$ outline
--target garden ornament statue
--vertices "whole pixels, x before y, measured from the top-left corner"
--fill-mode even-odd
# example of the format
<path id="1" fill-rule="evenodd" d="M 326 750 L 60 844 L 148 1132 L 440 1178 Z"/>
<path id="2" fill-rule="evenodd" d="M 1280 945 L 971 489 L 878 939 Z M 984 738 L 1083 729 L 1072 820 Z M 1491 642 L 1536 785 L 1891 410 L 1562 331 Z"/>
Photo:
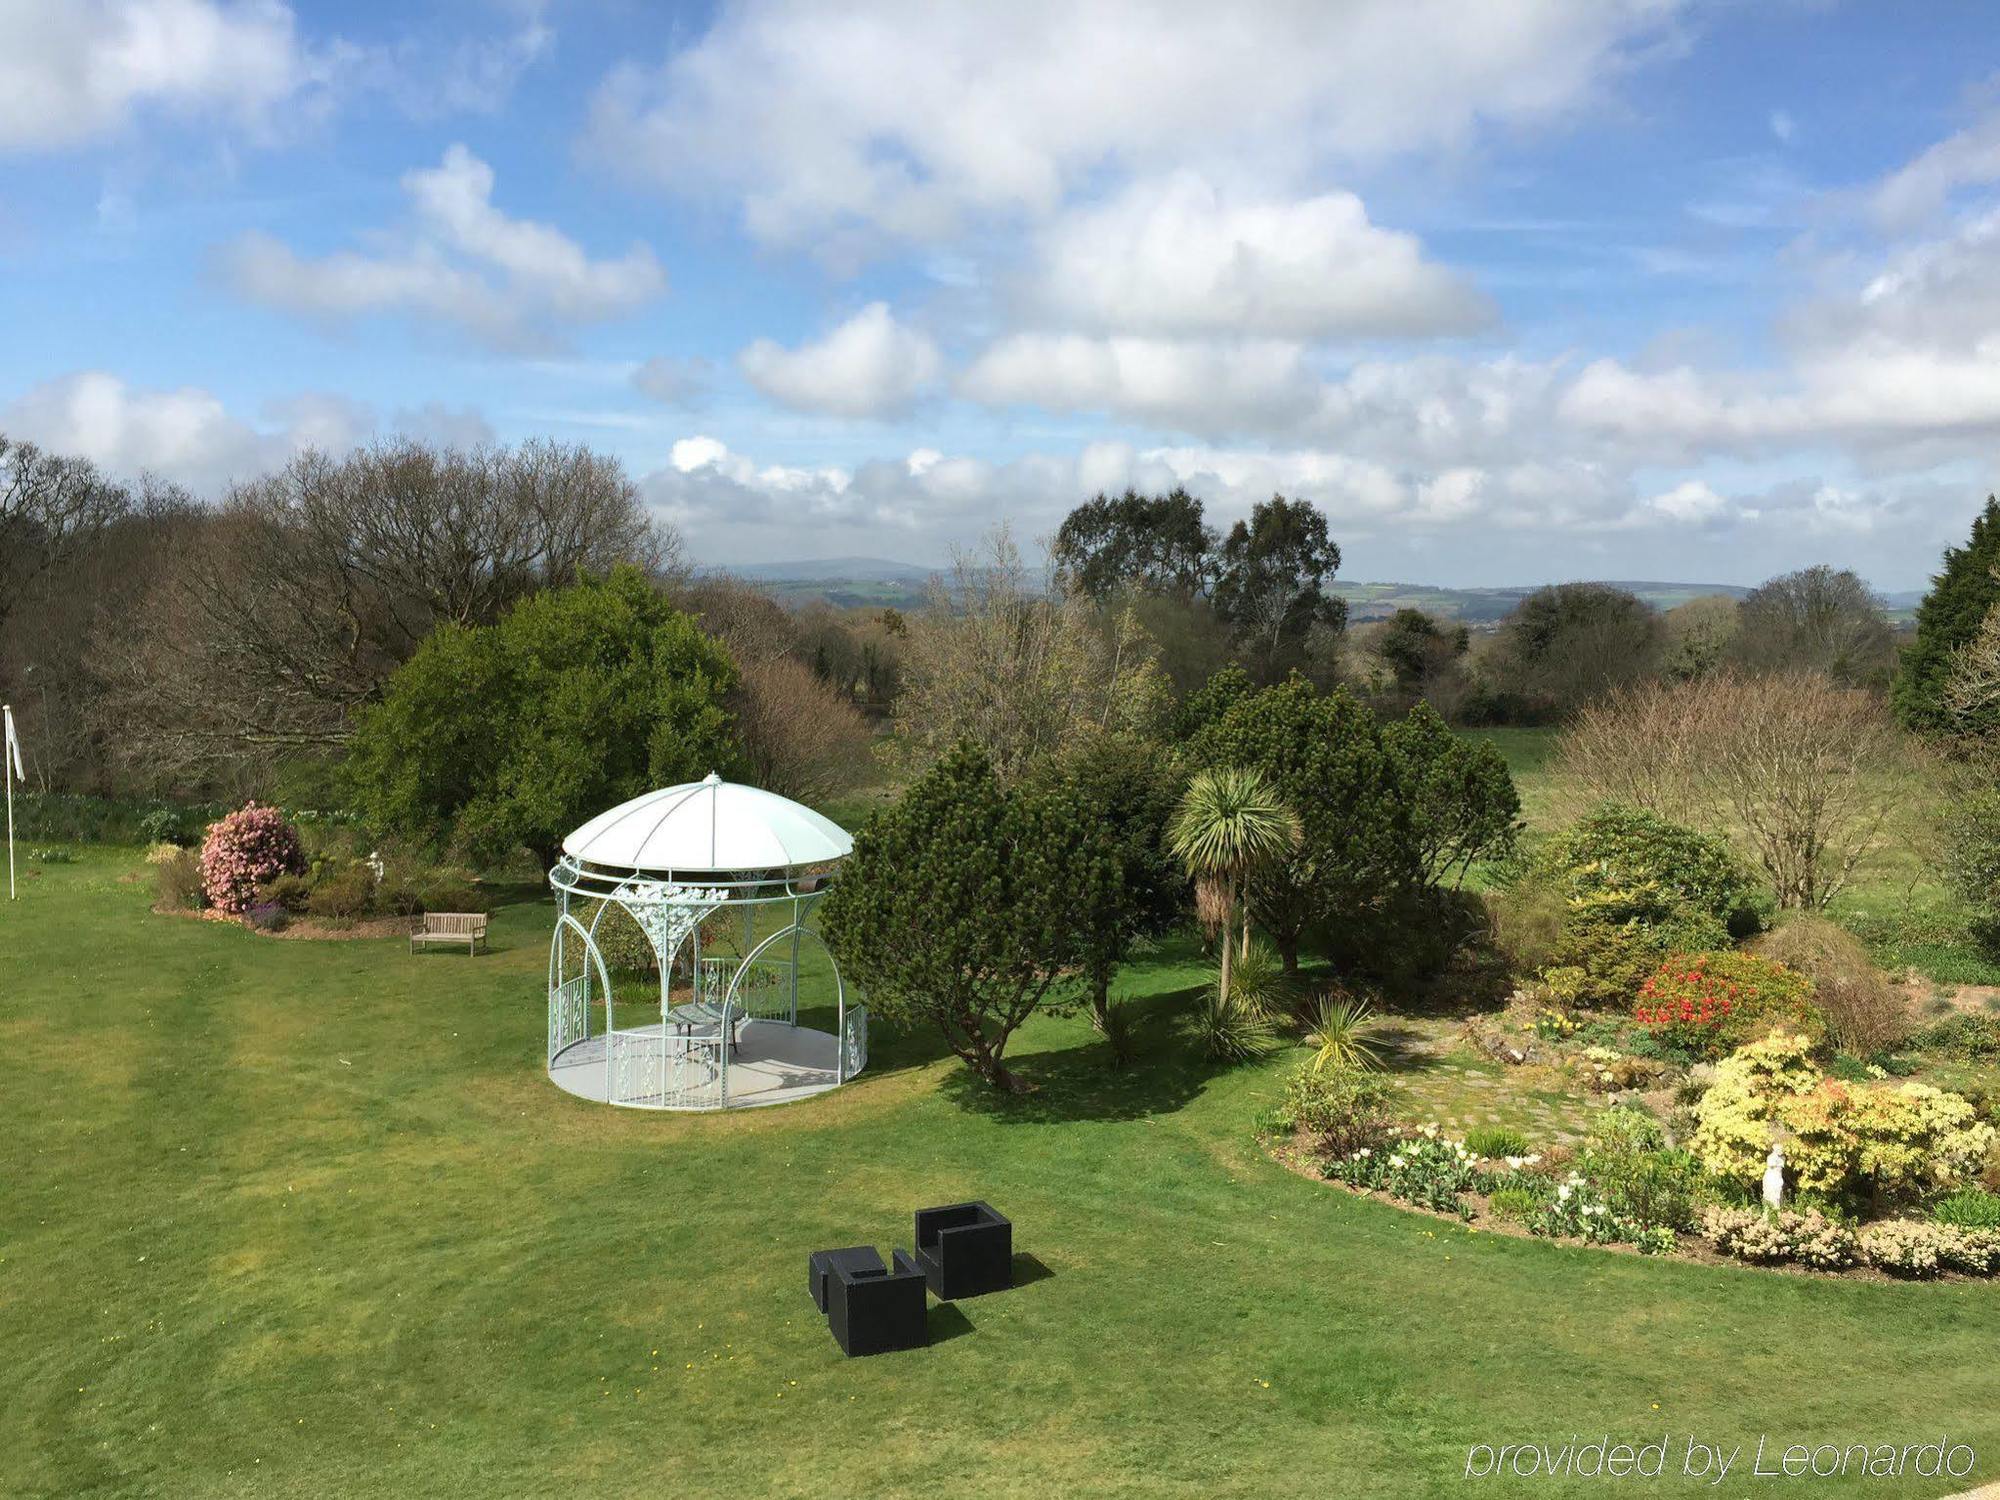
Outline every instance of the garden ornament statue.
<path id="1" fill-rule="evenodd" d="M 1767 1207 L 1774 1211 L 1780 1209 L 1783 1195 L 1783 1180 L 1785 1157 L 1782 1141 L 1774 1141 L 1767 1159 L 1767 1164 L 1762 1183 L 1762 1198 Z"/>

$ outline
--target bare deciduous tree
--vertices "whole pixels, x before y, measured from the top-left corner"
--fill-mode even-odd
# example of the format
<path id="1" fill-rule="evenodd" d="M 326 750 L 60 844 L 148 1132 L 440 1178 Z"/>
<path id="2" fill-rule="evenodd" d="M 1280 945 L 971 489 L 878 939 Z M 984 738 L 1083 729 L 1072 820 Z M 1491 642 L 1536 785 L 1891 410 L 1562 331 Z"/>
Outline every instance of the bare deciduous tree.
<path id="1" fill-rule="evenodd" d="M 1861 860 L 1874 848 L 1897 794 L 1894 773 L 1899 742 L 1878 700 L 1866 691 L 1836 686 L 1817 673 L 1754 678 L 1724 672 L 1698 681 L 1630 687 L 1578 712 L 1563 736 L 1558 753 L 1568 781 L 1591 798 L 1624 801 L 1675 820 L 1725 830 L 1747 846 L 1770 880 L 1780 908 L 1822 909 L 1843 889 Z"/>
<path id="2" fill-rule="evenodd" d="M 70 560 L 134 505 L 129 489 L 109 481 L 87 459 L 48 453 L 32 443 L 13 441 L 0 433 L 0 625 L 4 623 L 33 581 Z"/>
<path id="3" fill-rule="evenodd" d="M 242 759 L 335 749 L 346 741 L 356 711 L 439 625 L 487 625 L 532 592 L 632 561 L 659 578 L 679 568 L 679 539 L 650 516 L 616 459 L 546 442 L 462 452 L 401 440 L 334 457 L 304 452 L 278 472 L 233 490 L 220 511 L 182 540 L 156 589 L 98 637 L 93 657 L 107 684 L 102 710 L 133 767 L 156 778 L 188 779 Z"/>
<path id="4" fill-rule="evenodd" d="M 812 803 L 854 785 L 867 771 L 874 735 L 857 709 L 798 660 L 782 656 L 741 662 L 742 681 L 734 700 L 738 738 L 752 783 L 788 797 Z"/>
<path id="5" fill-rule="evenodd" d="M 1885 681 L 1894 664 L 1893 634 L 1880 602 L 1855 572 L 1818 565 L 1769 579 L 1740 602 L 1739 627 L 1730 644 L 1730 657 L 1749 671 L 1769 673 L 1818 672 L 1843 685 L 1878 684 Z"/>
<path id="6" fill-rule="evenodd" d="M 1150 730 L 1164 712 L 1169 697 L 1152 643 L 1129 609 L 1104 620 L 1084 597 L 1032 586 L 1017 549 L 1003 528 L 988 537 L 982 553 L 958 555 L 950 584 L 934 578 L 927 610 L 909 620 L 902 665 L 904 685 L 893 715 L 904 746 L 919 759 L 932 760 L 963 739 L 979 745 L 1003 781 L 1013 780 L 1030 764 L 1096 730 Z"/>

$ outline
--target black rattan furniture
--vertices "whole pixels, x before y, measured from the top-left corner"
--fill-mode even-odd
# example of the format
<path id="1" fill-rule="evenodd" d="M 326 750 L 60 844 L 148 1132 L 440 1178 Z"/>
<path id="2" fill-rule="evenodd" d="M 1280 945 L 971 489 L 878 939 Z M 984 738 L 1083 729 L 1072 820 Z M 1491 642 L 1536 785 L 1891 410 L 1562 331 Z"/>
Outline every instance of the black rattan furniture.
<path id="1" fill-rule="evenodd" d="M 809 1255 L 809 1289 L 816 1306 L 823 1315 L 829 1311 L 829 1281 L 836 1267 L 844 1267 L 855 1270 L 881 1272 L 887 1269 L 877 1251 L 871 1245 L 814 1251 Z"/>
<path id="2" fill-rule="evenodd" d="M 854 1357 L 924 1346 L 928 1342 L 926 1278 L 906 1252 L 899 1249 L 893 1252 L 893 1269 L 860 1267 L 836 1263 L 827 1281 L 827 1311 L 830 1330 L 846 1355 Z"/>
<path id="3" fill-rule="evenodd" d="M 942 1300 L 953 1300 L 1005 1289 L 1012 1285 L 1012 1222 L 983 1201 L 920 1209 L 915 1216 L 915 1264 L 921 1268 L 932 1293 Z"/>

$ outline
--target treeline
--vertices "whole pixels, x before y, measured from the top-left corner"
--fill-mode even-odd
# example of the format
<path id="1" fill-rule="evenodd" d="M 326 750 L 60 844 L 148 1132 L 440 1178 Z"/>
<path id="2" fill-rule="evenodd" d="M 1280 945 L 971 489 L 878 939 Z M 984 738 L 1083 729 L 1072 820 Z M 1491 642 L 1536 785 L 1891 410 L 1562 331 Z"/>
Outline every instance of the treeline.
<path id="1" fill-rule="evenodd" d="M 334 457 L 310 451 L 206 505 L 175 485 L 116 482 L 88 462 L 0 437 L 0 693 L 15 705 L 36 787 L 70 792 L 229 798 L 253 792 L 318 803 L 343 795 L 334 774 L 349 752 L 361 715 L 440 628 L 496 627 L 518 605 L 546 591 L 627 568 L 726 643 L 735 668 L 729 708 L 741 731 L 749 773 L 799 794 L 815 795 L 846 774 L 832 763 L 866 753 L 869 715 L 884 716 L 896 694 L 898 619 L 843 620 L 829 609 L 791 613 L 736 581 L 693 575 L 675 532 L 651 515 L 619 462 L 583 447 L 544 442 L 463 450 L 397 440 Z M 789 750 L 802 723 L 821 752 L 802 764 Z"/>
<path id="2" fill-rule="evenodd" d="M 310 451 L 206 504 L 171 484 L 115 482 L 88 463 L 0 438 L 0 692 L 16 705 L 38 785 L 67 791 L 229 799 L 250 791 L 333 802 L 359 719 L 439 628 L 490 628 L 535 595 L 626 567 L 725 646 L 734 672 L 728 701 L 745 775 L 799 795 L 824 796 L 864 768 L 872 732 L 894 724 L 897 744 L 920 761 L 943 753 L 945 729 L 978 714 L 1001 774 L 1088 723 L 1133 725 L 1184 704 L 1227 667 L 1266 687 L 1297 675 L 1395 718 L 1422 701 L 1452 724 L 1556 723 L 1641 684 L 1804 673 L 1892 700 L 1902 723 L 1934 737 L 2000 716 L 2000 626 L 1987 620 L 1999 595 L 2000 521 L 1990 504 L 1966 546 L 1953 552 L 1904 652 L 1879 602 L 1855 574 L 1818 565 L 1772 579 L 1741 600 L 1703 597 L 1663 613 L 1608 584 L 1562 583 L 1536 591 L 1487 634 L 1413 609 L 1353 628 L 1331 586 L 1343 559 L 1322 512 L 1278 495 L 1221 532 L 1189 493 L 1100 495 L 1072 509 L 1052 540 L 1047 574 L 1031 571 L 1004 537 L 937 582 L 924 610 L 785 609 L 742 581 L 696 573 L 615 458 L 548 441 L 464 450 L 396 440 L 335 457 Z M 1014 660 L 1037 688 L 996 703 L 995 660 Z"/>
<path id="3" fill-rule="evenodd" d="M 1344 603 L 1327 591 L 1342 558 L 1321 514 L 1304 502 L 1275 497 L 1223 537 L 1205 523 L 1202 502 L 1179 489 L 1165 496 L 1100 496 L 1069 513 L 1051 547 L 1056 587 L 1113 610 L 1128 610 L 1158 648 L 1160 667 L 1182 693 L 1232 662 L 1266 683 L 1298 671 L 1322 686 L 1344 684 L 1391 711 L 1422 700 L 1460 725 L 1554 723 L 1618 690 L 1646 681 L 1691 681 L 1730 669 L 1761 676 L 1810 671 L 1842 685 L 1885 692 L 1896 674 L 1898 642 L 1881 602 L 1854 573 L 1818 565 L 1773 578 L 1742 599 L 1710 595 L 1661 613 L 1627 590 L 1592 582 L 1558 583 L 1533 592 L 1487 635 L 1415 608 L 1349 629 Z"/>

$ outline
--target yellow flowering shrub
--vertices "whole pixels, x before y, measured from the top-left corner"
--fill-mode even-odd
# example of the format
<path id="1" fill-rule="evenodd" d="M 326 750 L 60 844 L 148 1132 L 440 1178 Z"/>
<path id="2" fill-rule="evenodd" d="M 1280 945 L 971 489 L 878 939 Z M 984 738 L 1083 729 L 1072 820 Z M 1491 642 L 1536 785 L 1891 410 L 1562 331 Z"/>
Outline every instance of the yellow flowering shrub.
<path id="1" fill-rule="evenodd" d="M 1852 1085 L 1823 1077 L 1810 1060 L 1810 1043 L 1800 1035 L 1776 1033 L 1738 1050 L 1716 1066 L 1715 1082 L 1698 1104 L 1691 1150 L 1710 1173 L 1752 1188 L 1761 1182 L 1772 1141 L 1782 1135 L 1788 1172 L 1793 1188 L 1828 1193 L 1865 1189 L 1879 1196 L 1953 1185 L 1976 1173 L 1997 1136 L 1963 1097 L 1919 1083 Z"/>

